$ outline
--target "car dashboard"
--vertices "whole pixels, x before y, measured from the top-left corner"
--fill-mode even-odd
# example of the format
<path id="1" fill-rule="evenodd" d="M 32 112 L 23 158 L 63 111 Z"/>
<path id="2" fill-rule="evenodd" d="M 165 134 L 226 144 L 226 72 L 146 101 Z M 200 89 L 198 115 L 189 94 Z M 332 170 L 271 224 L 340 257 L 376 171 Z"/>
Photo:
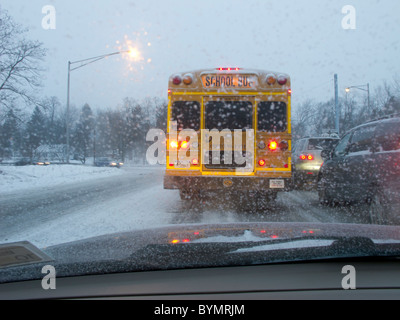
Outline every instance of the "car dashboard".
<path id="1" fill-rule="evenodd" d="M 55 289 L 43 289 L 41 280 L 26 281 L 0 284 L 0 299 L 4 300 L 43 299 L 111 299 L 154 300 L 275 300 L 310 299 L 314 300 L 357 299 L 400 299 L 400 262 L 392 259 L 380 259 L 374 260 L 358 260 L 328 261 L 281 263 L 266 265 L 186 269 L 136 272 L 57 278 Z M 354 266 L 354 288 L 346 288 L 348 274 L 343 271 L 345 266 Z M 247 313 L 253 312 L 249 306 Z M 143 312 L 152 312 L 152 308 Z"/>

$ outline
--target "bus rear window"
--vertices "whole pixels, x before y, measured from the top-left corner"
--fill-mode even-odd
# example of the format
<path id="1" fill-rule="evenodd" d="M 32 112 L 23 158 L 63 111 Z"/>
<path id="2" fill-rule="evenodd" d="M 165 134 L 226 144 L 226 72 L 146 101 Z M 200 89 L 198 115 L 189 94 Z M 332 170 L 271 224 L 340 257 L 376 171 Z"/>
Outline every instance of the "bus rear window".
<path id="1" fill-rule="evenodd" d="M 211 101 L 206 103 L 205 108 L 205 123 L 206 129 L 212 130 L 213 129 L 217 129 L 220 131 L 224 129 L 228 129 L 232 130 L 239 129 L 243 130 L 252 128 L 253 107 L 251 101 Z"/>
<path id="2" fill-rule="evenodd" d="M 277 132 L 283 132 L 287 130 L 287 114 L 286 110 L 287 108 L 285 102 L 280 102 L 262 101 L 264 102 L 259 102 L 257 106 L 258 114 L 257 131 Z"/>
<path id="3" fill-rule="evenodd" d="M 177 121 L 177 130 L 180 131 L 184 129 L 192 129 L 196 131 L 200 130 L 200 103 L 195 101 L 177 101 L 173 103 L 172 108 L 171 121 Z"/>

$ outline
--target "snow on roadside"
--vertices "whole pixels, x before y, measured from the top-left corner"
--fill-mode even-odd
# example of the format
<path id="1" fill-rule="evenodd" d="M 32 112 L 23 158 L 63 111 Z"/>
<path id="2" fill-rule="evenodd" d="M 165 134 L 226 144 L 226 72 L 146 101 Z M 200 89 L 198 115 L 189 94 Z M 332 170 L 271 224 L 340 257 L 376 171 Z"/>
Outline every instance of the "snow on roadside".
<path id="1" fill-rule="evenodd" d="M 61 165 L 35 166 L 0 166 L 0 194 L 22 190 L 40 188 L 46 187 L 46 188 L 69 183 L 76 183 L 104 177 L 108 177 L 114 175 L 119 175 L 123 174 L 123 170 L 121 169 L 105 167 L 97 167 L 81 165 Z"/>
<path id="2" fill-rule="evenodd" d="M 77 211 L 46 223 L 42 225 L 29 228 L 8 238 L 7 242 L 26 240 L 41 248 L 107 234 L 151 228 L 155 226 L 169 225 L 173 213 L 166 210 L 179 200 L 179 193 L 168 190 L 163 190 L 163 185 L 152 185 L 146 186 L 140 191 L 133 194 L 122 195 L 111 200 L 99 201 L 94 205 Z"/>

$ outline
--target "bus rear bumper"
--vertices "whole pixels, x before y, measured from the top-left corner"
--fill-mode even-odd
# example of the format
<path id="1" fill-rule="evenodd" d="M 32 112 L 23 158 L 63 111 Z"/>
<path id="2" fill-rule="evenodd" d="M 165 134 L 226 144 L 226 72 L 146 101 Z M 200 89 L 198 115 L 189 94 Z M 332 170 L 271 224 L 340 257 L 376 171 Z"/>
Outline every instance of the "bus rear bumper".
<path id="1" fill-rule="evenodd" d="M 291 191 L 293 188 L 293 182 L 292 178 L 277 178 L 255 177 L 224 177 L 192 176 L 172 176 L 164 175 L 164 189 L 195 190 L 207 190 L 211 191 L 216 190 L 240 190 L 269 191 L 273 192 L 284 191 Z"/>

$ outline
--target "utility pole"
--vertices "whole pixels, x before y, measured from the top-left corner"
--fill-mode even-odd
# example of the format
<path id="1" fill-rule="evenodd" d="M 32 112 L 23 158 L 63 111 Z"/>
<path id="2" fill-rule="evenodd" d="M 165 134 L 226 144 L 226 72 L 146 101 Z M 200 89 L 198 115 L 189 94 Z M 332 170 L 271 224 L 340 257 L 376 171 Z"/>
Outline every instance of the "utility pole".
<path id="1" fill-rule="evenodd" d="M 340 120 L 340 114 L 338 98 L 338 83 L 337 74 L 334 74 L 334 78 L 335 94 L 335 113 L 336 117 L 335 122 L 335 129 L 338 135 L 340 135 L 340 131 L 339 133 L 340 128 L 339 124 Z"/>

